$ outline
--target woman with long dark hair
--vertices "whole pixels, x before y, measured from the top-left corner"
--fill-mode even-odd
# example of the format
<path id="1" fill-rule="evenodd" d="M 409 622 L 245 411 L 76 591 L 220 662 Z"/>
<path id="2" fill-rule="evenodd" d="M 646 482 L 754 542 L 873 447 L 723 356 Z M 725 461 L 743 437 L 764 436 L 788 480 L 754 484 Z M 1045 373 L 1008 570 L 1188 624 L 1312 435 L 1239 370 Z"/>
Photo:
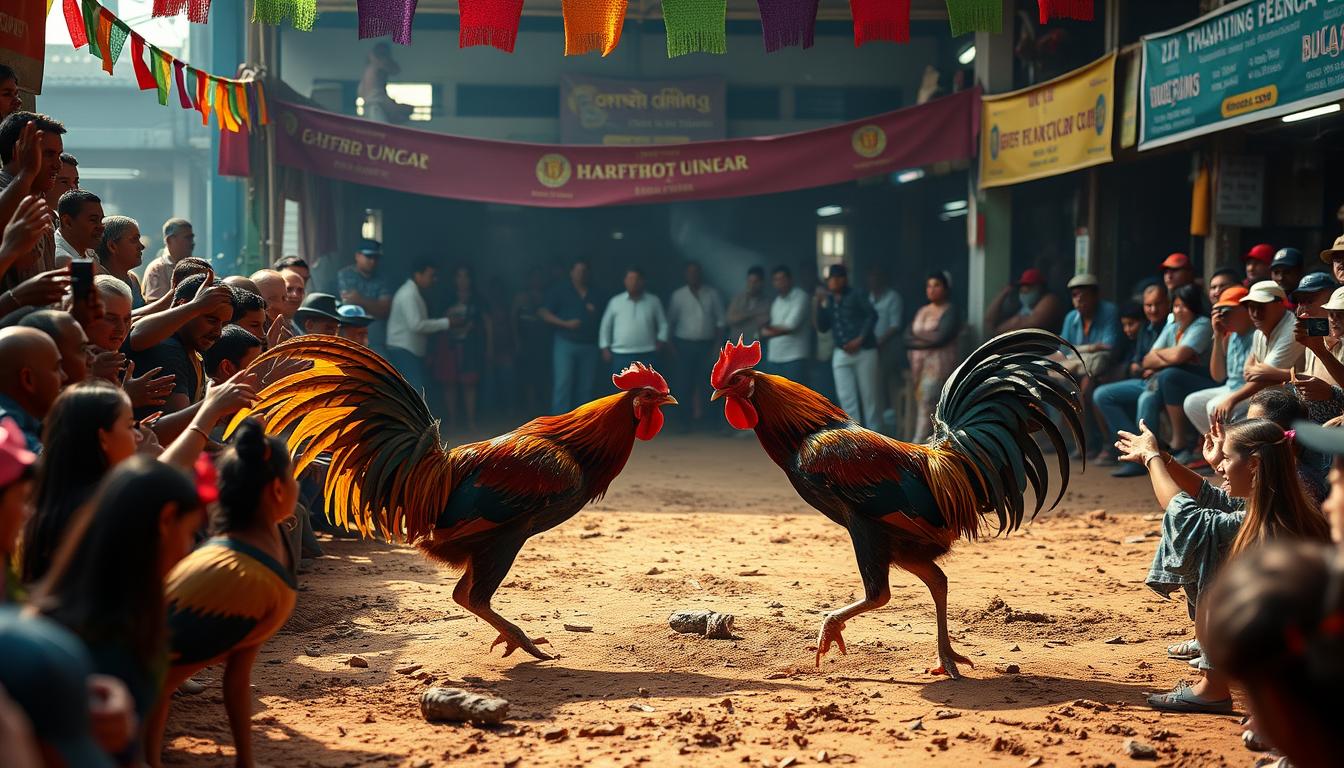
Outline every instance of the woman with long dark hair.
<path id="1" fill-rule="evenodd" d="M 285 441 L 267 436 L 260 423 L 250 419 L 242 422 L 232 442 L 218 458 L 218 502 L 210 516 L 212 538 L 184 559 L 168 574 L 166 586 L 171 666 L 157 707 L 147 728 L 146 752 L 151 765 L 159 765 L 163 732 L 173 691 L 194 672 L 213 664 L 224 662 L 224 697 L 239 766 L 252 766 L 250 672 L 261 646 L 288 620 L 295 603 L 296 590 L 286 538 L 278 526 L 293 515 L 299 492 Z"/>
<path id="2" fill-rule="evenodd" d="M 916 385 L 914 443 L 922 443 L 931 433 L 931 417 L 936 407 L 944 384 L 958 363 L 957 338 L 961 326 L 957 309 L 951 302 L 949 276 L 943 272 L 935 272 L 926 277 L 926 297 L 929 302 L 918 310 L 906 334 L 905 343 L 908 350 L 912 380 Z"/>

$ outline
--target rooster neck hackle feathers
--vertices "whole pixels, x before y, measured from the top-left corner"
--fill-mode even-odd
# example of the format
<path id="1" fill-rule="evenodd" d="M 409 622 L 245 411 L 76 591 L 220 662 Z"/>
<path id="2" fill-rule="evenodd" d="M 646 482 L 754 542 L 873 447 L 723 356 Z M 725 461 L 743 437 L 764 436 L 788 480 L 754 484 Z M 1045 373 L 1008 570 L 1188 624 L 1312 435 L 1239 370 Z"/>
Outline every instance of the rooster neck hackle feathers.
<path id="1" fill-rule="evenodd" d="M 825 397 L 806 387 L 779 376 L 753 371 L 754 387 L 750 400 L 760 415 L 755 430 L 764 449 L 778 463 L 796 451 L 807 436 L 826 428 L 843 426 L 852 423 L 847 414 Z"/>

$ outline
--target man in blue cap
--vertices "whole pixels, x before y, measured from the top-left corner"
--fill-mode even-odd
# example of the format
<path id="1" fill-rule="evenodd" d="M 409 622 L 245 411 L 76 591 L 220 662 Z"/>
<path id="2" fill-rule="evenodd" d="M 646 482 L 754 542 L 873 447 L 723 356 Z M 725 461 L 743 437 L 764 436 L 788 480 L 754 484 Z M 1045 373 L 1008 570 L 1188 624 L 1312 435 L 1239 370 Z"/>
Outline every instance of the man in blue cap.
<path id="1" fill-rule="evenodd" d="M 1271 276 L 1273 281 L 1279 285 L 1287 296 L 1292 297 L 1302 279 L 1304 263 L 1303 255 L 1297 248 L 1286 247 L 1277 251 L 1271 263 Z"/>
<path id="2" fill-rule="evenodd" d="M 337 276 L 339 297 L 342 303 L 359 305 L 370 315 L 375 318 L 386 318 L 390 311 L 393 292 L 388 287 L 378 274 L 378 262 L 382 255 L 381 242 L 366 238 L 361 240 L 354 256 L 354 264 L 341 269 Z"/>
<path id="3" fill-rule="evenodd" d="M 366 312 L 362 306 L 355 304 L 343 304 L 337 308 L 337 313 L 341 318 L 338 328 L 338 336 L 366 347 L 369 347 L 369 325 L 374 322 L 375 318 Z"/>
<path id="4" fill-rule="evenodd" d="M 1330 274 L 1318 271 L 1309 273 L 1301 278 L 1296 289 L 1291 295 L 1292 300 L 1297 304 L 1297 316 L 1326 317 L 1323 307 L 1330 299 L 1332 294 L 1339 286 Z"/>

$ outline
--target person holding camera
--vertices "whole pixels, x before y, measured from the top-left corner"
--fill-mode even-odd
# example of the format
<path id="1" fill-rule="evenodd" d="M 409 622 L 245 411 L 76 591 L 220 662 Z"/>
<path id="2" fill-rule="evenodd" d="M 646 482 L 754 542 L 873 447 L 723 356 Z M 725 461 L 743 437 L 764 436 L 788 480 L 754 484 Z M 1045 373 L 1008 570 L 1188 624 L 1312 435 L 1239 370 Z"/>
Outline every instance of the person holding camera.
<path id="1" fill-rule="evenodd" d="M 1344 414 L 1344 390 L 1339 386 L 1344 380 L 1344 324 L 1344 288 L 1338 288 L 1321 308 L 1326 317 L 1299 316 L 1295 329 L 1295 340 L 1305 348 L 1304 374 L 1293 378 L 1291 382 L 1307 403 L 1311 420 L 1319 424 Z"/>

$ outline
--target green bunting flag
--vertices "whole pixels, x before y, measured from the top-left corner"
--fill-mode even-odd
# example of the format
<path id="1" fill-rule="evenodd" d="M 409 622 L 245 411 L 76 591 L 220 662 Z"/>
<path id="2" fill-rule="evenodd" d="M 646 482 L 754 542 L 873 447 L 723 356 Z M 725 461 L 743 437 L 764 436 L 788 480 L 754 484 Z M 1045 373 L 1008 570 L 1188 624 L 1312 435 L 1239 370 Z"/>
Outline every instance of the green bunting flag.
<path id="1" fill-rule="evenodd" d="M 662 0 L 662 10 L 666 31 L 666 45 L 668 58 L 672 58 L 696 52 L 726 54 L 726 0 Z"/>
<path id="2" fill-rule="evenodd" d="M 951 32 L 954 37 L 971 32 L 1001 33 L 1003 26 L 1003 0 L 946 0 Z"/>
<path id="3" fill-rule="evenodd" d="M 173 64 L 171 55 L 151 46 L 150 51 L 153 72 L 157 87 L 157 93 L 159 104 L 166 107 L 173 77 Z"/>

